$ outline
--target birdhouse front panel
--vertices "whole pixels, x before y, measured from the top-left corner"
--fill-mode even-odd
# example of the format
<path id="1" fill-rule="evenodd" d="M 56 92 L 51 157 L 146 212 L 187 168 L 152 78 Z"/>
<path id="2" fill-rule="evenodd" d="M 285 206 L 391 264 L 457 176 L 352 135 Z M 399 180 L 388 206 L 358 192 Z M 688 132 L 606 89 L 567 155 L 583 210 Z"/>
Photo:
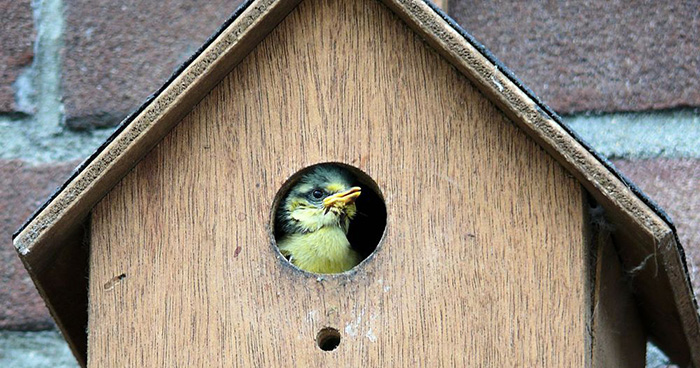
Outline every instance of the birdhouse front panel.
<path id="1" fill-rule="evenodd" d="M 585 192 L 579 182 L 515 125 L 459 72 L 435 52 L 386 7 L 375 0 L 302 2 L 151 151 L 94 209 L 91 216 L 88 357 L 90 366 L 358 366 L 454 366 L 487 364 L 493 366 L 583 366 L 590 363 L 591 274 Z M 297 172 L 313 165 L 332 162 L 349 165 L 369 175 L 386 207 L 386 229 L 375 251 L 359 265 L 345 273 L 322 275 L 299 270 L 281 254 L 275 239 L 275 209 Z M 365 211 L 357 200 L 358 217 Z"/>

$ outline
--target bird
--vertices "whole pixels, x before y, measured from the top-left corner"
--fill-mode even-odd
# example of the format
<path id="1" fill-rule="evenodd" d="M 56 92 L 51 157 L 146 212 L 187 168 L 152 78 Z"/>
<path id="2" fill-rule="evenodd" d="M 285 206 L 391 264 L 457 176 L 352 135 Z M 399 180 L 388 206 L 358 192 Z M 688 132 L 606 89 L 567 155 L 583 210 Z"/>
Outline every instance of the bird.
<path id="1" fill-rule="evenodd" d="M 347 237 L 350 223 L 357 213 L 355 200 L 361 195 L 361 187 L 352 185 L 355 181 L 353 176 L 347 169 L 334 165 L 319 165 L 302 175 L 298 182 L 294 184 L 279 206 L 276 216 L 279 231 L 277 243 L 280 251 L 292 264 L 305 271 L 320 274 L 342 273 L 355 267 L 361 260 L 359 253 L 353 249 Z"/>

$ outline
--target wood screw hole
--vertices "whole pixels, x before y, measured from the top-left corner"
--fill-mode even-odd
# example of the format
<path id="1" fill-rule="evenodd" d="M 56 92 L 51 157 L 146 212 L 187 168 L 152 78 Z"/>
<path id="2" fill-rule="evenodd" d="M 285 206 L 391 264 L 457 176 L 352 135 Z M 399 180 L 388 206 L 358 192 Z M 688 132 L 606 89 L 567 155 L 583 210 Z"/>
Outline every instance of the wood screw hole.
<path id="1" fill-rule="evenodd" d="M 109 290 L 113 289 L 116 285 L 126 278 L 126 273 L 121 273 L 123 274 L 114 277 L 104 285 L 104 290 Z"/>
<path id="2" fill-rule="evenodd" d="M 339 331 L 337 329 L 330 327 L 325 327 L 318 332 L 316 339 L 317 344 L 320 349 L 324 351 L 333 351 L 339 346 L 341 338 Z"/>

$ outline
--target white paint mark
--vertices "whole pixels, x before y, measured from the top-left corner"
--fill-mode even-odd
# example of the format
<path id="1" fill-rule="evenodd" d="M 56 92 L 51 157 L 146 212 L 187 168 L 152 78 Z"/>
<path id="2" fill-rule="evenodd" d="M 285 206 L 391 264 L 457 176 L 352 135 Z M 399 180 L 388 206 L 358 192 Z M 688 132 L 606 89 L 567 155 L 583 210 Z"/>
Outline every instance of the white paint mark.
<path id="1" fill-rule="evenodd" d="M 353 324 L 354 323 L 347 323 L 345 329 L 345 333 L 347 336 L 356 337 L 358 333 L 358 326 Z"/>
<path id="2" fill-rule="evenodd" d="M 318 316 L 318 311 L 316 310 L 312 310 L 307 313 L 306 320 L 309 322 L 313 322 L 316 318 L 317 314 Z"/>
<path id="3" fill-rule="evenodd" d="M 355 320 L 350 322 L 346 324 L 345 329 L 345 333 L 349 336 L 353 337 L 357 337 L 358 336 L 361 329 L 361 325 L 362 319 L 365 313 L 365 309 L 363 308 Z"/>
<path id="4" fill-rule="evenodd" d="M 500 92 L 503 92 L 504 88 L 502 84 L 500 83 L 496 77 L 492 75 L 491 78 L 491 79 L 493 83 Z"/>
<path id="5" fill-rule="evenodd" d="M 370 327 L 367 332 L 365 336 L 373 343 L 377 341 L 377 337 L 373 332 L 371 327 Z"/>

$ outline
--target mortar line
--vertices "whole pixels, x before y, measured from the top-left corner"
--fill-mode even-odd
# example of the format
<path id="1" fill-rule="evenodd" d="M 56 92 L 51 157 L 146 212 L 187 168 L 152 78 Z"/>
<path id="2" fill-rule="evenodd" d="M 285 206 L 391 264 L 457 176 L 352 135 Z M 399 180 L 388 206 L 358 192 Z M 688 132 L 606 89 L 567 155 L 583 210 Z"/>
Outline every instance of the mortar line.
<path id="1" fill-rule="evenodd" d="M 22 98 L 23 106 L 30 105 L 33 115 L 19 117 L 8 115 L 0 115 L 0 159 L 18 159 L 30 165 L 66 161 L 77 161 L 89 156 L 112 132 L 113 128 L 82 132 L 72 131 L 64 126 L 64 106 L 62 102 L 62 63 L 61 56 L 65 25 L 63 0 L 32 0 L 31 4 L 36 32 L 34 44 L 34 59 L 20 82 L 15 84 L 16 95 Z"/>
<path id="2" fill-rule="evenodd" d="M 564 116 L 563 121 L 587 141 L 591 144 L 594 149 L 606 157 L 613 159 L 619 158 L 632 159 L 661 158 L 700 158 L 700 109 L 676 109 L 670 110 L 597 114 L 583 114 Z"/>
<path id="3" fill-rule="evenodd" d="M 62 102 L 62 62 L 61 57 L 65 25 L 63 0 L 31 0 L 37 35 L 34 46 L 35 58 L 31 66 L 31 83 L 21 82 L 16 87 L 33 89 L 29 91 L 18 91 L 19 96 L 30 96 L 35 112 L 33 116 L 24 117 L 0 116 L 0 159 L 20 159 L 32 164 L 66 161 L 82 160 L 90 155 L 112 132 L 112 128 L 81 132 L 73 131 L 64 127 L 64 106 Z M 563 121 L 591 144 L 593 148 L 608 158 L 621 158 L 632 159 L 664 157 L 669 158 L 700 158 L 700 109 L 677 109 L 673 110 L 638 112 L 634 113 L 581 114 L 565 116 Z"/>
<path id="4" fill-rule="evenodd" d="M 61 53 L 63 45 L 64 18 L 62 0 L 33 0 L 32 5 L 37 32 L 37 38 L 35 43 L 34 80 L 34 89 L 36 97 L 35 103 L 36 111 L 34 118 L 35 124 L 40 125 L 50 133 L 60 133 L 64 114 L 64 109 L 61 99 L 61 70 L 62 66 Z"/>

